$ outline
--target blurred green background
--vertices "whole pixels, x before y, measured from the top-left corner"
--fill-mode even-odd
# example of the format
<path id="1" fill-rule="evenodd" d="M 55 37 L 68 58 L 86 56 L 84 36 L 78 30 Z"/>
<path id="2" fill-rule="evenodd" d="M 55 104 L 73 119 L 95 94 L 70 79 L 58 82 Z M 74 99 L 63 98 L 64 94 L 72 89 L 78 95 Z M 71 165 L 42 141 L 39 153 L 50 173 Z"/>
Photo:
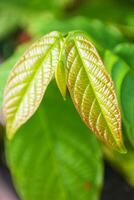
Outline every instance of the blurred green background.
<path id="1" fill-rule="evenodd" d="M 0 200 L 11 200 L 11 193 L 21 200 L 35 200 L 40 199 L 44 200 L 48 199 L 53 200 L 84 200 L 114 200 L 118 199 L 127 200 L 134 200 L 134 91 L 134 0 L 30 0 L 0 0 L 0 107 L 2 111 L 3 93 L 7 78 L 13 66 L 29 45 L 41 36 L 51 31 L 57 30 L 63 32 L 67 32 L 73 30 L 82 30 L 88 33 L 89 36 L 97 48 L 115 84 L 116 91 L 122 114 L 122 125 L 124 140 L 128 150 L 128 154 L 122 155 L 109 149 L 100 143 L 85 126 L 74 109 L 69 97 L 65 103 L 55 87 L 55 83 L 52 83 L 42 104 L 37 112 L 18 132 L 12 142 L 5 142 L 4 120 L 1 111 L 0 118 L 1 122 L 0 137 L 0 174 L 4 174 L 0 179 L 0 189 L 4 186 L 5 190 L 0 190 Z M 17 192 L 19 197 L 16 196 L 14 191 L 11 190 L 13 186 Z M 12 177 L 10 178 L 9 171 Z"/>

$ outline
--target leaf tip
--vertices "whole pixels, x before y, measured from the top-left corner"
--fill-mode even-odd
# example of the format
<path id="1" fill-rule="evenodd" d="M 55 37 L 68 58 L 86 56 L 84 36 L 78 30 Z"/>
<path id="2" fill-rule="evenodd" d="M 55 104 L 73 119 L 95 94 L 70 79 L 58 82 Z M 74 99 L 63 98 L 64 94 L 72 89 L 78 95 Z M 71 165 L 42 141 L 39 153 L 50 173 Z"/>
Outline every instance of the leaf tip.
<path id="1" fill-rule="evenodd" d="M 60 83 L 56 80 L 57 85 L 60 92 L 64 100 L 66 100 L 66 87 L 64 86 L 62 87 L 58 84 Z"/>
<path id="2" fill-rule="evenodd" d="M 6 130 L 6 136 L 8 140 L 12 140 L 15 134 L 16 130 L 15 130 L 10 126 L 7 125 Z"/>
<path id="3" fill-rule="evenodd" d="M 122 142 L 118 148 L 118 151 L 122 154 L 126 154 L 127 152 L 127 150 L 123 142 Z"/>
<path id="4" fill-rule="evenodd" d="M 64 95 L 62 93 L 63 100 L 66 101 L 66 91 Z"/>

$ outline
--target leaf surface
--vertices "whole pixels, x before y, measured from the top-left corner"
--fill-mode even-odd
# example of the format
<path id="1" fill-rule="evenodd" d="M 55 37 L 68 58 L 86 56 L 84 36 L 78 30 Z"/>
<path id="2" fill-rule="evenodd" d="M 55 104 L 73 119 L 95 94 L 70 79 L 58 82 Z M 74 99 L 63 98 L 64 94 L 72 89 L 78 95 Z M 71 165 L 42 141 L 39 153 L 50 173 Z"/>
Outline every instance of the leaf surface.
<path id="1" fill-rule="evenodd" d="M 66 91 L 67 77 L 67 72 L 64 64 L 62 60 L 60 60 L 55 71 L 55 77 L 57 85 L 64 99 L 66 98 Z"/>
<path id="2" fill-rule="evenodd" d="M 38 200 L 36 199 L 44 200 L 48 199 L 53 200 L 99 200 L 103 179 L 103 171 L 102 156 L 100 146 L 94 135 L 90 134 L 88 128 L 83 124 L 74 108 L 74 107 L 69 97 L 65 102 L 61 97 L 56 86 L 50 85 L 46 93 L 46 95 L 39 108 L 33 117 L 22 127 L 19 130 L 12 140 L 8 140 L 6 144 L 7 155 L 7 159 L 12 175 L 13 181 L 20 196 L 21 200 Z"/>
<path id="3" fill-rule="evenodd" d="M 9 77 L 5 91 L 4 100 L 4 113 L 7 125 L 6 124 L 8 138 L 11 138 L 19 127 L 27 121 L 31 117 L 38 107 L 42 99 L 46 89 L 54 74 L 55 69 L 59 60 L 60 50 L 62 43 L 61 38 L 61 34 L 57 32 L 51 32 L 32 45 L 24 54 L 14 67 Z"/>
<path id="4" fill-rule="evenodd" d="M 89 38 L 83 33 L 78 31 L 76 32 L 71 32 L 68 37 L 66 43 L 65 52 L 66 62 L 66 66 L 68 70 L 68 87 L 75 105 L 82 118 L 87 125 L 97 136 L 99 138 L 107 144 L 113 148 L 121 152 L 126 152 L 123 146 L 121 130 L 121 119 L 120 112 L 113 85 L 113 83 L 102 62 L 93 44 L 89 40 Z"/>

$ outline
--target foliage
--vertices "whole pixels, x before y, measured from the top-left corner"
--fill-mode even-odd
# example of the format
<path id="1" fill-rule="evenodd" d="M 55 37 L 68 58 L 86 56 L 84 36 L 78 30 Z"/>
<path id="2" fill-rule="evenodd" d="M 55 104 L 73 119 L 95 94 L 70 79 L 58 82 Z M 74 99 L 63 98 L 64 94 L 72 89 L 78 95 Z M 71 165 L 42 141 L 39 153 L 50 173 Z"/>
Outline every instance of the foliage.
<path id="1" fill-rule="evenodd" d="M 60 53 L 62 43 L 61 34 L 57 32 L 52 32 L 42 38 L 30 47 L 15 66 L 8 80 L 7 86 L 5 90 L 5 99 L 3 108 L 5 112 L 5 117 L 7 121 L 7 133 L 9 138 L 13 137 L 12 136 L 20 126 L 22 124 L 26 122 L 37 109 L 42 99 L 46 89 L 54 74 L 54 69 L 58 64 Z"/>
<path id="2" fill-rule="evenodd" d="M 57 53 L 59 57 L 55 53 L 53 59 L 56 58 L 58 64 L 54 64 L 52 73 L 56 80 L 57 85 L 63 97 L 67 101 L 63 101 L 53 81 L 48 88 L 44 97 L 44 89 L 40 94 L 38 103 L 25 118 L 26 122 L 23 126 L 24 121 L 16 119 L 21 127 L 17 131 L 11 140 L 6 139 L 6 157 L 9 168 L 11 172 L 13 181 L 17 191 L 22 200 L 53 199 L 74 199 L 72 200 L 87 199 L 96 200 L 100 199 L 100 195 L 103 184 L 103 172 L 102 151 L 105 157 L 119 172 L 123 174 L 130 185 L 134 186 L 134 127 L 133 123 L 134 119 L 134 95 L 133 91 L 134 81 L 134 47 L 133 43 L 134 39 L 134 29 L 133 0 L 106 0 L 76 1 L 78 0 L 50 1 L 46 0 L 42 5 L 42 1 L 31 0 L 30 2 L 23 0 L 1 1 L 0 3 L 0 42 L 6 39 L 10 33 L 14 33 L 18 28 L 25 31 L 32 39 L 29 44 L 34 43 L 35 47 L 36 53 L 43 52 L 42 56 L 37 55 L 37 62 L 44 62 L 46 53 L 44 51 L 50 41 L 42 47 L 38 47 L 38 40 L 35 44 L 34 41 L 43 35 L 55 30 L 63 34 L 59 34 L 60 40 Z M 103 145 L 103 151 L 97 140 L 90 130 L 84 125 L 75 110 L 68 94 L 68 88 L 76 107 L 84 121 L 84 116 L 89 114 L 80 110 L 81 94 L 81 89 L 91 83 L 90 77 L 96 77 L 86 71 L 79 76 L 78 69 L 83 72 L 87 67 L 86 57 L 91 62 L 92 61 L 91 55 L 94 59 L 98 58 L 99 51 L 99 62 L 103 61 L 106 68 L 103 72 L 107 70 L 111 77 L 114 83 L 115 91 L 117 95 L 122 118 L 122 129 L 124 141 L 128 151 L 125 155 L 114 151 Z M 8 77 L 14 72 L 12 68 L 18 60 L 20 56 L 24 53 L 28 62 L 30 61 L 26 55 L 33 51 L 29 49 L 25 52 L 29 45 L 22 46 L 7 60 L 0 66 L 0 106 L 2 109 L 3 95 L 4 90 Z M 77 64 L 74 65 L 74 74 L 70 72 L 71 64 L 74 55 L 73 52 L 77 54 Z M 31 64 L 33 71 L 29 71 L 29 76 L 38 70 L 43 69 L 42 65 Z M 74 94 L 72 82 L 77 74 L 77 93 Z M 87 102 L 83 108 L 87 110 L 87 105 L 91 104 L 91 98 L 86 98 Z M 67 53 L 71 45 L 74 49 L 68 58 Z M 97 116 L 99 107 L 93 112 L 93 117 Z M 35 80 L 34 89 L 39 85 L 38 79 Z M 29 77 L 24 75 L 23 79 L 28 83 Z M 93 57 L 90 45 L 93 46 L 95 56 Z M 76 44 L 79 45 L 79 55 L 76 52 Z M 81 75 L 86 80 L 84 83 L 80 80 Z M 21 66 L 17 64 L 17 75 Z M 16 83 L 22 83 L 20 79 L 16 78 Z M 25 105 L 24 99 L 18 95 L 21 101 Z M 77 34 L 79 34 L 83 41 L 79 41 Z M 51 66 L 50 59 L 47 63 L 48 68 Z M 90 97 L 99 93 L 95 91 Z M 98 63 L 94 68 L 99 69 Z M 87 31 L 88 36 L 82 33 Z M 96 87 L 95 81 L 92 88 Z M 110 131 L 107 138 L 111 137 Z M 53 48 L 49 52 L 55 52 Z M 22 116 L 26 112 L 20 112 Z M 80 30 L 82 31 L 71 32 L 75 30 Z M 17 129 L 16 124 L 13 128 Z M 88 39 L 88 44 L 85 43 Z M 36 96 L 31 100 L 36 99 Z M 42 98 L 42 103 L 39 105 Z M 29 88 L 31 88 L 33 81 Z"/>
<path id="3" fill-rule="evenodd" d="M 118 45 L 113 49 L 113 52 L 107 51 L 106 52 L 104 58 L 104 62 L 107 67 L 107 68 L 110 73 L 115 84 L 116 90 L 120 104 L 122 113 L 123 123 L 123 132 L 125 136 L 125 142 L 127 146 L 128 152 L 126 156 L 123 156 L 119 154 L 112 151 L 110 151 L 106 148 L 104 148 L 104 153 L 107 158 L 116 169 L 125 176 L 128 183 L 134 186 L 134 173 L 133 175 L 134 169 L 134 124 L 133 126 L 134 118 L 134 97 L 133 93 L 134 87 L 134 71 L 133 73 L 134 65 L 134 45 L 130 43 L 122 43 Z"/>
<path id="4" fill-rule="evenodd" d="M 134 61 L 133 57 L 134 53 L 134 45 L 124 43 L 126 44 L 120 44 L 114 49 L 114 53 L 107 51 L 105 54 L 105 64 L 107 67 L 113 79 L 115 84 L 118 97 L 122 110 L 122 115 L 124 124 L 130 143 L 132 143 L 133 146 L 134 144 L 134 128 L 133 124 L 134 120 L 134 98 L 133 94 L 134 86 L 134 73 L 133 69 L 134 65 Z"/>
<path id="5" fill-rule="evenodd" d="M 114 149 L 116 149 L 121 152 L 126 152 L 122 142 L 121 121 L 120 113 L 114 90 L 113 84 L 94 46 L 83 32 L 76 31 L 74 32 L 70 32 L 65 38 L 58 32 L 52 32 L 46 35 L 31 46 L 24 54 L 14 67 L 9 76 L 5 90 L 3 109 L 6 122 L 6 129 L 8 138 L 11 139 L 20 126 L 23 124 L 32 116 L 39 106 L 44 95 L 45 91 L 53 76 L 55 69 L 61 69 L 56 71 L 56 79 L 61 92 L 65 94 L 66 83 L 75 105 L 83 120 L 87 125 L 97 136 L 99 138 Z"/>
<path id="6" fill-rule="evenodd" d="M 53 200 L 74 199 L 80 200 L 85 199 L 97 200 L 100 195 L 100 190 L 102 186 L 103 172 L 101 153 L 98 142 L 94 136 L 89 134 L 89 130 L 84 125 L 74 109 L 70 99 L 63 101 L 54 84 L 52 84 L 48 89 L 45 98 L 36 113 L 18 132 L 11 141 L 7 141 L 7 157 L 14 181 L 15 181 L 17 190 L 20 194 L 21 198 L 26 200 L 33 199 L 49 199 Z M 74 124 L 72 118 L 75 123 Z"/>
<path id="7" fill-rule="evenodd" d="M 34 17 L 33 19 L 34 23 L 28 23 L 27 25 L 27 29 L 31 34 L 32 35 L 36 36 L 40 36 L 49 32 L 54 31 L 52 30 L 57 30 L 61 32 L 67 32 L 75 30 L 81 30 L 85 32 L 87 32 L 91 39 L 95 44 L 100 51 L 107 48 L 109 49 L 113 49 L 116 45 L 124 41 L 125 40 L 123 37 L 122 33 L 114 26 L 106 24 L 99 20 L 95 19 L 88 19 L 84 17 L 80 16 L 74 17 L 70 19 L 65 19 L 61 20 L 53 17 L 47 16 L 42 16 L 39 21 L 38 19 Z M 66 23 L 66 27 L 65 25 Z M 104 36 L 105 34 L 105 38 Z"/>

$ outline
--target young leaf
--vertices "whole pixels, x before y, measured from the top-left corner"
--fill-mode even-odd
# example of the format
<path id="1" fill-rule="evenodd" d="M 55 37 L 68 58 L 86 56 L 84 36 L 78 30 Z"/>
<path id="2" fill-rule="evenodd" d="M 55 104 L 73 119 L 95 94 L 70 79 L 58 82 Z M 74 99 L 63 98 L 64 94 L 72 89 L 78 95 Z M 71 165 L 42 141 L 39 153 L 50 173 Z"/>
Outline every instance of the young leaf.
<path id="1" fill-rule="evenodd" d="M 94 135 L 89 134 L 88 128 L 83 124 L 75 110 L 69 98 L 64 102 L 59 94 L 56 86 L 51 85 L 49 89 L 47 90 L 46 95 L 35 115 L 22 127 L 19 130 L 12 140 L 8 140 L 6 144 L 6 153 L 8 162 L 14 183 L 21 200 L 90 200 L 99 200 L 101 190 L 103 181 L 103 170 L 102 155 L 100 146 Z M 72 123 L 72 118 L 73 120 L 76 123 Z"/>
<path id="2" fill-rule="evenodd" d="M 52 32 L 46 35 L 30 47 L 24 54 L 14 67 L 9 77 L 5 91 L 4 100 L 4 113 L 7 125 L 6 124 L 7 130 L 7 134 L 8 138 L 12 138 L 17 129 L 23 124 L 31 117 L 38 107 L 42 99 L 46 89 L 53 76 L 55 68 L 57 66 L 60 53 L 60 48 L 62 44 L 61 35 L 59 32 Z"/>
<path id="3" fill-rule="evenodd" d="M 113 83 L 102 62 L 93 44 L 89 40 L 89 38 L 83 33 L 78 31 L 76 32 L 71 32 L 67 38 L 66 43 L 65 52 L 66 62 L 66 66 L 68 70 L 68 87 L 75 105 L 82 118 L 87 125 L 97 136 L 99 138 L 107 144 L 113 148 L 121 152 L 125 152 L 125 148 L 124 148 L 122 140 L 121 127 L 121 119 L 120 112 L 113 85 Z"/>
<path id="4" fill-rule="evenodd" d="M 55 76 L 56 82 L 61 93 L 64 99 L 66 98 L 66 90 L 67 78 L 67 74 L 64 64 L 62 60 L 60 60 L 56 68 L 55 72 Z"/>

